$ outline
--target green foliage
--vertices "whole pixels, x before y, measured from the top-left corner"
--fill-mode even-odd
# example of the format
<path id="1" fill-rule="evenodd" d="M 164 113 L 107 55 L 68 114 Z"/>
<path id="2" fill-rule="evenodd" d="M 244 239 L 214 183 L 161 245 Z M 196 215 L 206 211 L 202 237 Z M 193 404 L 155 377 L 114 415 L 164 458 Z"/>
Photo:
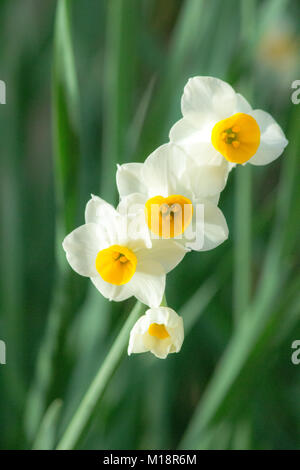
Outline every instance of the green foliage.
<path id="1" fill-rule="evenodd" d="M 300 337 L 299 256 L 299 202 L 300 140 L 299 131 L 300 107 L 290 101 L 292 80 L 299 79 L 299 3 L 294 0 L 229 1 L 175 0 L 77 0 L 41 1 L 4 1 L 0 4 L 1 79 L 7 81 L 7 105 L 0 105 L 2 222 L 0 338 L 7 343 L 7 364 L 0 366 L 0 449 L 73 447 L 98 449 L 143 448 L 268 449 L 299 448 L 300 405 L 299 401 L 300 369 L 291 363 L 291 343 Z M 124 349 L 134 302 L 110 304 L 84 279 L 72 272 L 65 259 L 61 245 L 64 235 L 84 221 L 83 210 L 91 191 L 116 203 L 115 164 L 130 161 L 143 161 L 154 148 L 167 141 L 169 127 L 180 117 L 180 98 L 185 81 L 192 75 L 214 75 L 229 81 L 250 100 L 253 106 L 271 112 L 285 130 L 290 143 L 282 157 L 266 167 L 241 168 L 231 173 L 220 203 L 229 223 L 230 239 L 212 252 L 190 254 L 168 277 L 167 302 L 185 318 L 186 336 L 181 353 L 162 361 L 147 355 L 124 357 L 113 375 Z M 106 361 L 109 350 L 129 315 L 128 324 Z"/>

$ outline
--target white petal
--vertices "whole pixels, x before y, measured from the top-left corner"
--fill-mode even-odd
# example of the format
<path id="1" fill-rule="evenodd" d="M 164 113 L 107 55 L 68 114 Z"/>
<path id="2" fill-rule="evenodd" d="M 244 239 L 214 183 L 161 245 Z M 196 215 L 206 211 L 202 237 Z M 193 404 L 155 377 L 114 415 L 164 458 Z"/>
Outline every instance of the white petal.
<path id="1" fill-rule="evenodd" d="M 91 278 L 91 280 L 95 286 L 100 292 L 102 295 L 110 300 L 118 301 L 122 301 L 127 299 L 132 296 L 130 289 L 128 289 L 128 284 L 123 285 L 119 286 L 111 284 L 103 280 L 97 272 L 97 275 Z"/>
<path id="2" fill-rule="evenodd" d="M 187 166 L 187 170 L 184 179 L 188 180 L 193 193 L 194 199 L 211 197 L 219 194 L 224 188 L 226 184 L 230 168 L 227 161 L 222 157 L 219 165 L 196 165 L 193 163 Z"/>
<path id="3" fill-rule="evenodd" d="M 86 207 L 85 216 L 86 220 L 97 224 L 102 237 L 105 238 L 107 247 L 114 244 L 124 244 L 127 238 L 126 225 L 126 218 L 121 216 L 117 210 L 110 204 L 96 196 L 93 195 Z"/>
<path id="4" fill-rule="evenodd" d="M 152 266 L 150 262 L 145 266 L 141 265 L 138 261 L 137 270 L 131 280 L 126 285 L 133 295 L 139 300 L 143 303 L 151 307 L 155 307 L 161 304 L 165 288 L 165 275 L 163 272 L 161 265 L 153 261 L 152 262 Z"/>
<path id="5" fill-rule="evenodd" d="M 193 158 L 198 165 L 220 165 L 224 158 L 216 150 L 211 143 L 211 134 L 212 126 L 206 127 L 206 131 L 204 128 L 199 129 L 192 125 L 186 118 L 182 118 L 173 125 L 169 135 L 170 141 L 178 145 L 185 151 L 187 155 Z"/>
<path id="6" fill-rule="evenodd" d="M 99 197 L 92 194 L 91 197 L 86 206 L 85 213 L 85 219 L 86 223 L 100 223 L 103 219 L 103 210 L 109 211 L 113 214 L 115 210 L 112 205 L 111 205 L 104 200 Z"/>
<path id="7" fill-rule="evenodd" d="M 155 356 L 159 358 L 165 358 L 170 353 L 175 352 L 179 352 L 183 343 L 184 335 L 183 320 L 174 310 L 168 307 L 158 307 L 147 310 L 145 315 L 148 319 L 148 325 L 154 323 L 163 324 L 166 328 L 170 336 L 170 337 L 162 340 L 154 337 L 146 333 L 144 336 L 144 343 Z"/>
<path id="8" fill-rule="evenodd" d="M 188 155 L 196 155 L 200 154 L 199 158 L 204 158 L 203 163 L 207 162 L 205 155 L 206 154 L 202 154 L 202 142 L 210 138 L 206 139 L 205 135 L 203 135 L 203 130 L 198 128 L 185 118 L 180 118 L 172 127 L 170 131 L 169 136 L 170 141 L 182 147 Z"/>
<path id="9" fill-rule="evenodd" d="M 225 217 L 220 209 L 210 201 L 206 200 L 199 204 L 199 208 L 201 209 L 201 204 L 204 204 L 203 208 L 204 210 L 204 222 L 201 216 L 201 210 L 197 214 L 196 225 L 196 240 L 186 243 L 187 247 L 197 251 L 205 251 L 213 249 L 225 241 L 228 237 L 228 228 Z"/>
<path id="10" fill-rule="evenodd" d="M 147 198 L 144 194 L 134 193 L 124 197 L 123 197 L 118 206 L 118 211 L 122 216 L 127 217 L 127 235 L 128 237 L 127 246 L 134 251 L 144 248 L 151 248 L 152 245 L 150 233 L 149 229 L 146 223 L 145 212 L 145 205 Z"/>
<path id="11" fill-rule="evenodd" d="M 261 134 L 261 139 L 260 144 L 258 150 L 254 156 L 248 162 L 255 165 L 264 165 L 269 163 L 278 158 L 282 153 L 288 142 L 282 130 L 270 114 L 261 110 L 255 110 L 250 113 L 252 117 L 256 120 L 260 128 Z"/>
<path id="12" fill-rule="evenodd" d="M 117 244 L 122 245 L 126 245 L 128 238 L 128 231 L 127 229 L 128 221 L 126 216 L 119 214 L 115 209 L 112 211 L 105 208 L 102 212 L 101 217 L 101 222 L 99 223 L 101 230 L 105 230 L 110 241 L 110 245 Z"/>
<path id="13" fill-rule="evenodd" d="M 170 335 L 172 342 L 172 346 L 170 352 L 179 352 L 183 343 L 184 337 L 184 332 L 183 319 L 172 309 L 168 307 L 161 307 L 161 309 L 167 309 L 167 319 L 166 326 L 167 330 Z"/>
<path id="14" fill-rule="evenodd" d="M 235 112 L 237 101 L 236 94 L 232 87 L 227 83 L 219 79 L 212 77 L 195 77 L 190 79 L 189 79 L 184 89 L 184 93 L 182 97 L 181 107 L 183 116 L 187 118 L 192 123 L 197 127 L 200 127 L 204 125 L 209 121 L 213 121 L 215 122 L 228 117 Z"/>
<path id="15" fill-rule="evenodd" d="M 184 331 L 183 320 L 180 316 L 178 320 L 178 325 L 174 328 L 168 328 L 168 331 L 171 337 L 172 341 L 172 345 L 171 352 L 176 352 L 177 354 L 180 350 L 182 346 L 184 338 Z"/>
<path id="16" fill-rule="evenodd" d="M 66 253 L 66 256 L 69 263 L 74 271 L 81 275 L 91 277 L 97 274 L 97 271 L 95 265 L 96 256 L 100 250 L 106 247 L 106 241 L 96 224 L 86 224 L 77 228 L 66 237 L 63 242 L 63 247 Z"/>
<path id="17" fill-rule="evenodd" d="M 178 352 L 181 348 L 184 337 L 183 320 L 175 311 L 168 307 L 158 307 L 149 309 L 136 323 L 131 331 L 128 349 L 128 354 L 135 353 L 140 353 L 149 351 L 159 358 L 166 358 L 169 353 Z M 153 323 L 164 324 L 170 336 L 164 339 L 160 339 L 153 336 L 148 333 L 149 326 Z"/>
<path id="18" fill-rule="evenodd" d="M 173 347 L 172 340 L 170 337 L 163 339 L 159 339 L 152 336 L 148 333 L 146 333 L 143 339 L 146 347 L 150 352 L 160 359 L 165 359 L 168 355 L 170 353 L 176 351 L 172 351 Z"/>
<path id="19" fill-rule="evenodd" d="M 234 112 L 235 113 L 241 113 L 250 114 L 252 110 L 252 108 L 250 104 L 248 102 L 241 94 L 237 93 L 236 96 L 237 100 L 236 104 L 236 108 Z"/>
<path id="20" fill-rule="evenodd" d="M 186 167 L 185 154 L 182 149 L 172 143 L 168 143 L 161 146 L 152 153 L 146 160 L 142 169 L 143 182 L 147 185 L 149 197 L 160 195 L 165 197 L 171 194 L 176 194 L 175 191 L 178 186 L 181 176 L 184 172 Z"/>
<path id="21" fill-rule="evenodd" d="M 119 204 L 117 209 L 120 214 L 129 216 L 129 217 L 133 216 L 133 218 L 137 214 L 142 211 L 144 212 L 145 204 L 147 202 L 148 198 L 147 196 L 141 193 L 131 193 L 130 195 L 123 197 L 122 198 Z"/>
<path id="22" fill-rule="evenodd" d="M 158 239 L 152 239 L 152 248 L 148 249 L 140 250 L 138 253 L 140 264 L 143 268 L 149 271 L 152 269 L 152 262 L 158 263 L 162 268 L 164 273 L 167 273 L 174 269 L 181 261 L 185 255 L 187 251 L 185 250 L 184 246 L 173 240 L 165 239 L 166 240 Z"/>
<path id="23" fill-rule="evenodd" d="M 153 323 L 164 324 L 168 332 L 171 336 L 173 340 L 177 352 L 181 347 L 184 337 L 183 320 L 174 310 L 169 307 L 163 307 L 161 306 L 156 308 L 152 308 L 146 311 L 146 315 L 149 319 L 149 324 Z"/>
<path id="24" fill-rule="evenodd" d="M 118 165 L 116 176 L 117 185 L 120 196 L 121 197 L 129 195 L 131 193 L 142 193 L 145 191 L 145 187 L 142 181 L 141 172 L 143 165 L 142 163 L 127 163 L 129 164 Z"/>
<path id="25" fill-rule="evenodd" d="M 130 333 L 130 336 L 128 348 L 128 355 L 132 354 L 133 353 L 140 353 L 147 352 L 148 350 L 145 345 L 143 338 L 144 335 L 148 329 L 150 325 L 149 320 L 146 316 L 147 315 L 143 315 L 143 316 L 139 318 L 133 327 Z"/>

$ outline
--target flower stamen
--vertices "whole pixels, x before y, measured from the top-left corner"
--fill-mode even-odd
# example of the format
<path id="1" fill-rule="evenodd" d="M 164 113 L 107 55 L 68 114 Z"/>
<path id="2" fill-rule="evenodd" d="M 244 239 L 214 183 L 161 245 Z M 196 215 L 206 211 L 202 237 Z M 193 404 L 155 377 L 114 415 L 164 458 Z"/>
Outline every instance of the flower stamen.
<path id="1" fill-rule="evenodd" d="M 242 113 L 237 113 L 229 118 L 220 121 L 216 123 L 212 131 L 211 139 L 213 145 L 228 161 L 236 163 L 244 163 L 250 159 L 256 152 L 260 143 L 260 130 L 256 121 L 252 116 Z"/>
<path id="2" fill-rule="evenodd" d="M 152 336 L 153 336 L 159 339 L 165 339 L 169 337 L 171 337 L 170 336 L 164 324 L 153 323 L 149 326 L 148 331 L 148 333 Z"/>
<path id="3" fill-rule="evenodd" d="M 145 209 L 146 221 L 149 228 L 153 233 L 163 238 L 172 238 L 181 235 L 191 223 L 193 211 L 193 207 L 190 199 L 180 195 L 172 195 L 165 198 L 161 196 L 156 196 L 150 199 L 146 202 Z"/>
<path id="4" fill-rule="evenodd" d="M 112 245 L 112 246 L 98 252 L 96 259 L 96 269 L 104 281 L 116 285 L 123 285 L 130 281 L 135 272 L 137 263 L 137 259 L 134 253 L 126 247 L 118 245 Z"/>

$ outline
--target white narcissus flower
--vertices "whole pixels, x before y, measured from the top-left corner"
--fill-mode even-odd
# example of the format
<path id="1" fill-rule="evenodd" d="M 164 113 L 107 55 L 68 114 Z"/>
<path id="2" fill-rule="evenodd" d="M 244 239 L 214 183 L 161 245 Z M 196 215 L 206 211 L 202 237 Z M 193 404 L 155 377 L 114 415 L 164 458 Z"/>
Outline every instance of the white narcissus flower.
<path id="1" fill-rule="evenodd" d="M 243 96 L 235 92 L 229 84 L 219 79 L 211 77 L 195 77 L 189 79 L 184 89 L 181 104 L 183 117 L 173 126 L 170 132 L 170 141 L 176 143 L 184 148 L 186 152 L 202 163 L 216 164 L 225 159 L 228 163 L 229 169 L 237 164 L 244 164 L 248 162 L 254 165 L 264 165 L 270 163 L 281 155 L 288 142 L 282 130 L 270 114 L 258 109 L 254 111 Z"/>
<path id="2" fill-rule="evenodd" d="M 170 143 L 157 148 L 143 163 L 130 163 L 119 166 L 117 172 L 117 184 L 121 200 L 120 209 L 143 216 L 150 231 L 152 238 L 159 237 L 163 242 L 173 238 L 183 244 L 187 249 L 200 250 L 208 250 L 214 248 L 223 242 L 228 236 L 228 230 L 225 218 L 217 205 L 219 194 L 226 182 L 227 174 L 220 177 L 219 168 L 202 165 L 198 165 L 179 147 Z"/>
<path id="3" fill-rule="evenodd" d="M 86 223 L 73 231 L 64 239 L 63 244 L 67 259 L 72 268 L 80 275 L 90 277 L 93 283 L 103 296 L 111 300 L 121 301 L 133 296 L 148 306 L 155 307 L 161 303 L 165 287 L 166 273 L 173 269 L 182 259 L 185 253 L 184 247 L 173 241 L 162 247 L 159 242 L 153 244 L 150 250 L 149 241 L 141 232 L 137 234 L 135 230 L 130 230 L 131 218 L 122 215 L 109 204 L 98 197 L 92 196 L 86 207 L 85 217 Z"/>
<path id="4" fill-rule="evenodd" d="M 162 359 L 166 358 L 169 353 L 179 352 L 181 348 L 184 338 L 184 330 L 182 318 L 173 310 L 167 307 L 150 308 L 135 324 L 131 331 L 128 349 L 128 354 L 148 352 L 149 351 L 157 357 Z"/>

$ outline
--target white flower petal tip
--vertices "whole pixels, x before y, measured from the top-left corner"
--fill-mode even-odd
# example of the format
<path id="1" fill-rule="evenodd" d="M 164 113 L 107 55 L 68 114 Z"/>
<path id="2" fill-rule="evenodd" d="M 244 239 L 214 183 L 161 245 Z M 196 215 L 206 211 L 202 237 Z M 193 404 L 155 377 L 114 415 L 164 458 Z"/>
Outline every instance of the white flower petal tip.
<path id="1" fill-rule="evenodd" d="M 74 271 L 83 276 L 91 277 L 96 274 L 95 259 L 101 245 L 101 238 L 99 234 L 97 224 L 86 224 L 79 227 L 65 237 L 62 244 L 63 248 L 66 253 L 67 260 Z"/>
<path id="2" fill-rule="evenodd" d="M 282 129 L 270 114 L 261 110 L 254 110 L 250 114 L 257 122 L 259 126 L 261 134 L 259 147 L 256 153 L 248 162 L 254 165 L 266 165 L 277 159 L 283 152 L 288 143 L 288 141 Z"/>
<path id="3" fill-rule="evenodd" d="M 109 213 L 113 215 L 115 211 L 114 207 L 98 196 L 91 194 L 91 199 L 87 202 L 85 210 L 85 223 L 99 223 L 106 218 L 106 214 Z"/>
<path id="4" fill-rule="evenodd" d="M 172 309 L 168 307 L 164 307 L 160 306 L 160 307 L 150 309 L 136 322 L 131 331 L 128 348 L 128 355 L 135 353 L 152 352 L 157 358 L 164 359 L 171 353 L 178 353 L 182 346 L 184 338 L 184 330 L 182 318 Z"/>
<path id="5" fill-rule="evenodd" d="M 130 195 L 132 193 L 142 193 L 141 176 L 141 171 L 143 164 L 141 163 L 128 163 L 126 164 L 118 165 L 117 167 L 116 178 L 117 186 L 120 196 L 122 197 Z"/>
<path id="6" fill-rule="evenodd" d="M 229 84 L 217 78 L 211 77 L 192 77 L 186 84 L 181 101 L 183 118 L 173 125 L 169 135 L 170 141 L 180 146 L 193 158 L 201 164 L 205 163 L 209 165 L 216 164 L 224 159 L 229 163 L 228 172 L 232 168 L 232 164 L 242 164 L 265 165 L 278 158 L 282 153 L 288 142 L 282 130 L 270 114 L 260 110 L 253 110 L 245 98 L 234 90 Z"/>

